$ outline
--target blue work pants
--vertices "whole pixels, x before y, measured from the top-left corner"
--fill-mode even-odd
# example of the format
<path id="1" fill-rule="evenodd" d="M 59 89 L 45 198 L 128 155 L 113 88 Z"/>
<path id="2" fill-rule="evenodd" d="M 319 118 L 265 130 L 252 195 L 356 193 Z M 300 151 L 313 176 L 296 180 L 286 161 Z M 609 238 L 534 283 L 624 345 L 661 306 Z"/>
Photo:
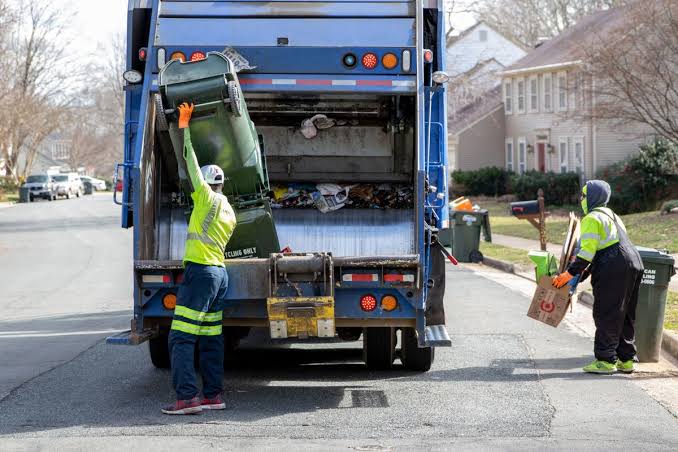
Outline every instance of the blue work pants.
<path id="1" fill-rule="evenodd" d="M 178 400 L 187 400 L 196 396 L 199 392 L 196 382 L 194 359 L 197 344 L 199 352 L 199 360 L 203 383 L 203 396 L 211 399 L 223 391 L 223 379 L 224 339 L 222 333 L 222 325 L 223 305 L 228 285 L 228 276 L 224 267 L 209 266 L 192 263 L 187 263 L 184 274 L 184 280 L 178 291 L 177 304 L 169 336 L 169 348 L 171 360 L 172 381 Z"/>

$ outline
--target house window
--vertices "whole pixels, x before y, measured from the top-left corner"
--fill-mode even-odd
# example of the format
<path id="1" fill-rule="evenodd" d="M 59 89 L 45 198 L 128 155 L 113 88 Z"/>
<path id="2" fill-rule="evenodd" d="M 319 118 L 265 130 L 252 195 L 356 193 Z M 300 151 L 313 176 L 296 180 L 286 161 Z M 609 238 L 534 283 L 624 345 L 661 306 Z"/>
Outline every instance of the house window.
<path id="1" fill-rule="evenodd" d="M 538 84 L 538 79 L 536 75 L 529 78 L 529 108 L 530 112 L 538 112 L 539 108 Z"/>
<path id="2" fill-rule="evenodd" d="M 566 138 L 561 138 L 559 142 L 558 155 L 559 153 L 559 163 L 560 173 L 564 173 L 568 172 L 568 142 Z"/>
<path id="3" fill-rule="evenodd" d="M 56 160 L 68 160 L 70 157 L 70 147 L 68 143 L 69 142 L 60 141 L 52 143 L 52 158 Z"/>
<path id="4" fill-rule="evenodd" d="M 552 95 L 553 89 L 552 74 L 544 74 L 543 79 L 543 107 L 544 111 L 548 112 L 552 111 Z"/>
<path id="5" fill-rule="evenodd" d="M 517 101 L 517 105 L 518 113 L 524 113 L 525 111 L 525 83 L 524 79 L 519 79 L 517 82 L 518 97 Z"/>
<path id="6" fill-rule="evenodd" d="M 584 145 L 583 138 L 579 137 L 574 140 L 574 168 L 576 173 L 580 174 L 580 175 L 584 173 Z"/>
<path id="7" fill-rule="evenodd" d="M 504 101 L 505 113 L 507 114 L 511 114 L 512 112 L 512 81 L 508 80 L 504 82 Z"/>
<path id="8" fill-rule="evenodd" d="M 567 80 L 566 73 L 558 73 L 557 79 L 558 83 L 558 108 L 561 112 L 567 110 L 568 105 L 567 102 Z"/>
<path id="9" fill-rule="evenodd" d="M 518 166 L 520 175 L 526 173 L 526 138 L 522 137 L 518 139 L 518 148 L 519 166 Z"/>
<path id="10" fill-rule="evenodd" d="M 488 35 L 487 30 L 479 30 L 479 40 L 482 42 L 486 42 L 487 40 Z"/>
<path id="11" fill-rule="evenodd" d="M 514 139 L 511 138 L 507 139 L 505 144 L 506 158 L 506 169 L 510 171 L 514 171 L 514 157 L 513 140 Z"/>

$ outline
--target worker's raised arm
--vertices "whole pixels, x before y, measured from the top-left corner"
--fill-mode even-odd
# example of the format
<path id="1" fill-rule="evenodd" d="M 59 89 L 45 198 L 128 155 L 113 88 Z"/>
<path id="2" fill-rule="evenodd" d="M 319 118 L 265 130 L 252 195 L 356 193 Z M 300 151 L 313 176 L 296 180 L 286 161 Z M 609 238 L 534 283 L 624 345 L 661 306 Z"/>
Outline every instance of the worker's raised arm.
<path id="1" fill-rule="evenodd" d="M 179 128 L 184 130 L 184 135 L 183 156 L 186 162 L 188 174 L 193 188 L 193 192 L 197 192 L 201 186 L 204 186 L 209 189 L 209 188 L 203 178 L 198 161 L 193 148 L 191 140 L 189 124 L 194 107 L 192 104 L 183 103 L 178 107 L 179 113 Z"/>

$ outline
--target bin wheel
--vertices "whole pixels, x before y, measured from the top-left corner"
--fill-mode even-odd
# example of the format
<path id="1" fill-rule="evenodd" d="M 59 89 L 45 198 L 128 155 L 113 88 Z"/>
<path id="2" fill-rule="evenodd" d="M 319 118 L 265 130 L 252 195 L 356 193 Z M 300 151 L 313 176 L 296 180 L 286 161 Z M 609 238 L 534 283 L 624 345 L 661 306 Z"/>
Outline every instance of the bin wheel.
<path id="1" fill-rule="evenodd" d="M 391 368 L 395 359 L 396 337 L 394 328 L 388 327 L 373 327 L 369 328 L 365 328 L 363 334 L 363 354 L 364 362 L 370 370 L 387 370 Z"/>
<path id="2" fill-rule="evenodd" d="M 229 100 L 232 113 L 237 117 L 243 116 L 242 115 L 241 97 L 239 87 L 235 81 L 229 81 L 227 85 Z"/>
<path id="3" fill-rule="evenodd" d="M 475 250 L 470 253 L 469 257 L 469 261 L 473 263 L 478 263 L 483 262 L 484 258 L 483 254 L 479 251 Z"/>
<path id="4" fill-rule="evenodd" d="M 158 336 L 149 340 L 149 350 L 152 364 L 157 368 L 164 369 L 170 368 L 170 357 L 168 343 L 168 332 L 163 332 Z"/>
<path id="5" fill-rule="evenodd" d="M 164 107 L 162 102 L 162 98 L 161 94 L 157 93 L 154 96 L 154 100 L 156 116 L 156 127 L 158 131 L 163 132 L 167 132 L 169 129 L 167 118 L 164 111 Z"/>
<path id="6" fill-rule="evenodd" d="M 401 333 L 402 346 L 401 349 L 401 360 L 405 368 L 413 371 L 426 372 L 431 368 L 435 355 L 435 348 L 429 347 L 420 348 L 418 345 L 417 334 L 415 328 L 402 328 Z"/>

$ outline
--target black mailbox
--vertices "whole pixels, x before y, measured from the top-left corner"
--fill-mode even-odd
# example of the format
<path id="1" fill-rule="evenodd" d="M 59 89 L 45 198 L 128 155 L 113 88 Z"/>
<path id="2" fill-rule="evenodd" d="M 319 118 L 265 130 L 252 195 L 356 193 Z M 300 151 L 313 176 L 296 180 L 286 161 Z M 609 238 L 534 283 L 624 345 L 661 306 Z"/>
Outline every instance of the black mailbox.
<path id="1" fill-rule="evenodd" d="M 519 216 L 530 215 L 539 215 L 539 205 L 538 200 L 534 200 L 530 201 L 513 202 L 510 205 L 512 215 L 519 217 Z"/>

